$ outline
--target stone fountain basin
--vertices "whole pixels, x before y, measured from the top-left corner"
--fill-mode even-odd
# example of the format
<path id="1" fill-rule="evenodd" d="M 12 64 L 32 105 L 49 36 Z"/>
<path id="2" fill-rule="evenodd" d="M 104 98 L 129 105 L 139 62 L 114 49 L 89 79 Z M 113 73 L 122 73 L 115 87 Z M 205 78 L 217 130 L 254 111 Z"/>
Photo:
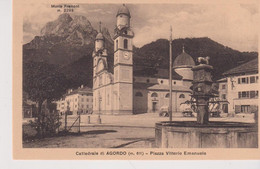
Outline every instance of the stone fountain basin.
<path id="1" fill-rule="evenodd" d="M 165 121 L 165 122 L 156 123 L 155 128 L 155 143 L 156 147 L 163 148 L 258 148 L 258 134 L 257 125 L 253 123 L 229 122 L 210 122 L 207 124 L 201 125 L 194 121 L 176 121 L 170 122 Z"/>

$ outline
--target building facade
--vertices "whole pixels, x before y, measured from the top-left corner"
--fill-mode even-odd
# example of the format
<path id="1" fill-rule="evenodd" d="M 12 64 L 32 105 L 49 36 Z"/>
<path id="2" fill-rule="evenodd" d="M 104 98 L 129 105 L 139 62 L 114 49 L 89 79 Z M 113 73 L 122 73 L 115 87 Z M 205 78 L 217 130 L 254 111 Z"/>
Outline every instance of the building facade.
<path id="1" fill-rule="evenodd" d="M 218 96 L 219 94 L 219 99 L 217 100 L 222 101 L 218 104 L 220 105 L 220 109 L 223 110 L 224 113 L 228 113 L 228 111 L 229 103 L 227 99 L 228 97 L 228 93 L 227 78 L 221 78 L 223 79 L 219 79 L 217 82 L 219 87 L 218 92 L 219 92 Z"/>
<path id="2" fill-rule="evenodd" d="M 57 104 L 57 110 L 62 113 L 64 113 L 69 110 L 70 113 L 68 114 L 72 115 L 76 115 L 79 113 L 83 114 L 88 113 L 92 113 L 93 111 L 93 94 L 92 89 L 89 89 L 91 88 L 81 86 L 81 87 L 75 90 L 69 89 L 67 93 L 58 101 L 56 102 Z"/>
<path id="3" fill-rule="evenodd" d="M 161 107 L 167 107 L 169 104 L 169 70 L 165 69 L 161 69 L 151 70 L 150 68 L 140 67 L 135 67 L 133 64 L 133 45 L 132 41 L 134 37 L 134 32 L 132 31 L 130 22 L 131 16 L 128 8 L 124 4 L 118 11 L 116 17 L 117 22 L 115 30 L 114 41 L 114 61 L 112 71 L 109 67 L 107 60 L 108 55 L 104 45 L 105 39 L 100 31 L 96 37 L 95 44 L 95 48 L 93 52 L 93 111 L 102 114 L 134 114 L 150 112 L 156 112 L 160 111 Z M 183 52 L 176 58 L 173 65 L 174 67 L 173 76 L 171 84 L 173 89 L 173 108 L 172 112 L 179 112 L 180 104 L 190 99 L 191 89 L 190 90 L 193 78 L 193 74 L 191 67 L 195 65 L 194 61 L 191 56 L 187 54 L 183 47 Z"/>
<path id="4" fill-rule="evenodd" d="M 258 92 L 259 84 L 258 80 L 259 76 L 258 69 L 258 59 L 254 59 L 254 60 L 248 62 L 230 70 L 224 73 L 223 75 L 226 76 L 227 82 L 226 81 L 227 89 L 227 95 L 226 97 L 229 103 L 228 108 L 228 112 L 231 113 L 248 113 L 255 112 L 258 108 Z"/>

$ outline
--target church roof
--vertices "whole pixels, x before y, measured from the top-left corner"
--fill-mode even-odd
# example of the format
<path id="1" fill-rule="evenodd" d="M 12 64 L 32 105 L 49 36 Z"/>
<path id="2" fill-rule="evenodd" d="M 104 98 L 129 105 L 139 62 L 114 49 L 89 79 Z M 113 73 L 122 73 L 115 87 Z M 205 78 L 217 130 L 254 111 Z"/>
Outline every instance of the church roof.
<path id="1" fill-rule="evenodd" d="M 168 79 L 169 77 L 169 71 L 168 69 L 164 69 L 144 67 L 134 67 L 134 76 L 140 77 L 144 77 L 159 78 Z M 181 80 L 183 77 L 182 76 L 178 74 L 173 70 L 172 72 L 172 76 L 173 80 Z"/>
<path id="2" fill-rule="evenodd" d="M 241 74 L 250 73 L 257 73 L 258 71 L 258 58 L 254 59 L 241 65 L 227 71 L 222 74 L 226 76 L 227 75 Z"/>
<path id="3" fill-rule="evenodd" d="M 104 40 L 104 37 L 102 33 L 100 32 L 99 32 L 96 37 L 96 40 Z"/>
<path id="4" fill-rule="evenodd" d="M 150 87 L 148 87 L 148 90 L 165 90 L 169 91 L 169 85 L 160 84 L 156 84 Z M 189 87 L 182 85 L 184 86 L 173 85 L 172 88 L 173 91 L 180 91 L 187 92 L 191 92 L 191 88 L 190 90 Z"/>
<path id="5" fill-rule="evenodd" d="M 133 88 L 136 89 L 147 89 L 149 87 L 155 85 L 151 83 L 144 83 L 138 82 L 134 82 L 133 84 Z"/>
<path id="6" fill-rule="evenodd" d="M 121 14 L 124 14 L 128 16 L 129 16 L 129 19 L 131 17 L 129 9 L 125 6 L 125 5 L 124 3 L 118 10 L 116 17 L 117 16 Z"/>
<path id="7" fill-rule="evenodd" d="M 192 57 L 184 51 L 184 47 L 183 50 L 183 52 L 179 55 L 178 55 L 174 61 L 173 66 L 174 68 L 184 66 L 195 66 L 195 63 Z"/>

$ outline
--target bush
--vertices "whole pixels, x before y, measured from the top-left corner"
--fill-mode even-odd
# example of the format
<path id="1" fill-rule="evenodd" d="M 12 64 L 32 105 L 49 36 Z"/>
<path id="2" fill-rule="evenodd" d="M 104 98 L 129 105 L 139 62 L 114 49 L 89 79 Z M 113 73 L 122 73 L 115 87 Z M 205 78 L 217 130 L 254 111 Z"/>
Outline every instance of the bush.
<path id="1" fill-rule="evenodd" d="M 30 122 L 31 127 L 38 131 L 36 137 L 40 137 L 40 138 L 48 136 L 53 136 L 57 134 L 57 129 L 61 126 L 61 122 L 60 121 L 61 117 L 60 117 L 58 112 L 54 111 L 50 112 L 47 108 L 45 111 L 40 114 L 36 120 Z M 39 118 L 41 119 L 38 119 Z"/>

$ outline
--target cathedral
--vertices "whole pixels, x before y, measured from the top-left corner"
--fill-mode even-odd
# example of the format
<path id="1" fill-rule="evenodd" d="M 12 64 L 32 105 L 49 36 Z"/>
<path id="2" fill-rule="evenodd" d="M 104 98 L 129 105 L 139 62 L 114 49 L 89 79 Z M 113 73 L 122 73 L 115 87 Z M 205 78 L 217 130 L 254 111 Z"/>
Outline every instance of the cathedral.
<path id="1" fill-rule="evenodd" d="M 119 9 L 116 15 L 116 25 L 114 37 L 114 61 L 113 65 L 108 65 L 107 58 L 107 51 L 104 44 L 105 39 L 101 32 L 98 33 L 95 40 L 95 48 L 93 52 L 93 109 L 94 113 L 107 114 L 128 114 L 151 113 L 159 112 L 164 107 L 168 107 L 169 103 L 169 73 L 168 69 L 159 69 L 155 72 L 151 73 L 147 68 L 135 68 L 133 64 L 133 46 L 132 41 L 134 37 L 134 32 L 132 31 L 130 22 L 131 16 L 128 8 L 123 4 Z M 172 89 L 172 109 L 173 113 L 181 112 L 180 105 L 187 100 L 190 100 L 191 89 L 190 89 L 193 79 L 193 73 L 191 69 L 195 64 L 194 60 L 190 55 L 186 53 L 184 47 L 182 53 L 175 58 L 173 65 L 172 82 L 171 81 Z M 113 67 L 112 71 L 108 68 Z"/>

